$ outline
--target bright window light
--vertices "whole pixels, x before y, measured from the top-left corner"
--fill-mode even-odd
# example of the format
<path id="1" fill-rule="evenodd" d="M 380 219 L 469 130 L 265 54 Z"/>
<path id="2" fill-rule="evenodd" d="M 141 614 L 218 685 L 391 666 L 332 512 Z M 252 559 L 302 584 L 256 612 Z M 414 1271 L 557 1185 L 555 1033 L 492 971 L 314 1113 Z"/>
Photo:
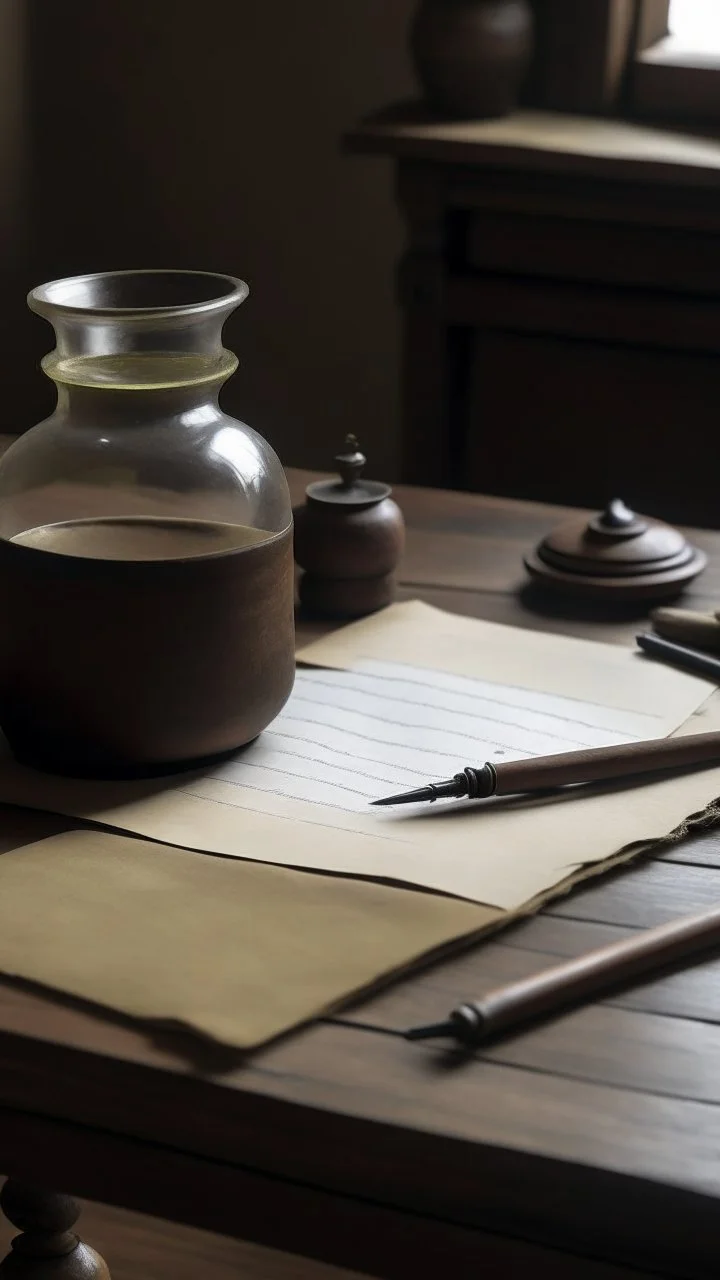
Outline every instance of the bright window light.
<path id="1" fill-rule="evenodd" d="M 690 51 L 720 54 L 720 0 L 671 0 L 670 13 L 670 31 L 678 43 Z"/>

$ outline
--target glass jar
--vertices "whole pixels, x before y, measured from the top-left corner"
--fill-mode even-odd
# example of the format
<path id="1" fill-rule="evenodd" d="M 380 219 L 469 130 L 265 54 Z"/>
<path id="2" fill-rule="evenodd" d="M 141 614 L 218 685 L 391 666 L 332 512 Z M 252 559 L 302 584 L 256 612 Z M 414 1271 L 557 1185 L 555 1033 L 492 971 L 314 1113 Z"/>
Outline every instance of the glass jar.
<path id="1" fill-rule="evenodd" d="M 219 409 L 219 388 L 237 367 L 237 357 L 222 347 L 221 334 L 226 317 L 247 297 L 247 285 L 229 276 L 183 271 L 124 271 L 54 281 L 30 292 L 28 305 L 54 325 L 57 346 L 42 362 L 59 391 L 56 412 L 14 443 L 0 462 L 0 578 L 4 619 L 0 641 L 0 723 L 17 755 L 45 767 L 72 772 L 114 775 L 176 767 L 240 747 L 264 729 L 284 705 L 294 679 L 292 516 L 287 482 L 278 458 L 261 436 Z"/>

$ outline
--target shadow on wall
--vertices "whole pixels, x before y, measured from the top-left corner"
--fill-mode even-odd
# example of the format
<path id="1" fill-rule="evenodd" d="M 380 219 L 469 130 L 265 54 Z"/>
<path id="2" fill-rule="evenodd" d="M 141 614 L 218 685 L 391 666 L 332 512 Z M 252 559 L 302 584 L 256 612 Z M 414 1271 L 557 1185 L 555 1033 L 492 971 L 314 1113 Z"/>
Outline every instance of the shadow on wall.
<path id="1" fill-rule="evenodd" d="M 31 196 L 35 222 L 29 274 L 32 283 L 68 272 L 142 265 L 179 266 L 228 271 L 248 279 L 252 296 L 227 330 L 227 341 L 240 355 L 241 369 L 225 393 L 228 408 L 264 432 L 288 464 L 326 465 L 348 430 L 357 433 L 371 459 L 371 473 L 392 475 L 398 438 L 399 321 L 393 294 L 394 263 L 401 245 L 401 225 L 394 206 L 390 163 L 342 158 L 339 137 L 361 114 L 413 91 L 405 38 L 415 0 L 275 0 L 260 4 L 253 0 L 163 0 L 63 0 L 63 5 L 33 5 L 27 41 L 33 130 Z"/>

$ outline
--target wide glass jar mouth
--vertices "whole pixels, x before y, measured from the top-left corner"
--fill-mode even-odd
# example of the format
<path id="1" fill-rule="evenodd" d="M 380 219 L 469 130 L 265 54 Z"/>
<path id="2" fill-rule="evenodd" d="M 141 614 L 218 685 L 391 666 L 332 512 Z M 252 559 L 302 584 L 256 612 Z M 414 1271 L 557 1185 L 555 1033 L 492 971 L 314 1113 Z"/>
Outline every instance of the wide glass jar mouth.
<path id="1" fill-rule="evenodd" d="M 150 319 L 154 316 L 174 316 L 178 317 L 230 311 L 244 301 L 250 290 L 245 282 L 229 275 L 196 271 L 147 269 L 104 272 L 55 280 L 37 287 L 28 294 L 28 307 L 43 316 L 50 317 L 60 314 L 84 316 Z"/>

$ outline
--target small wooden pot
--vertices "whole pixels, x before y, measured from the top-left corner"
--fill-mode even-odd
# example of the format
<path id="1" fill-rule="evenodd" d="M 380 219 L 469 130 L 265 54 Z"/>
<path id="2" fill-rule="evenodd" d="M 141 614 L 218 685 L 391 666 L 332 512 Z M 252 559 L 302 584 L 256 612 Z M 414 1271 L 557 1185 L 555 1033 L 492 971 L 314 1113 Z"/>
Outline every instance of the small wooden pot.
<path id="1" fill-rule="evenodd" d="M 348 619 L 364 616 L 388 605 L 394 597 L 394 573 L 404 546 L 404 520 L 387 484 L 360 479 L 366 461 L 353 437 L 348 437 L 346 452 L 336 457 L 340 479 L 312 483 L 306 491 L 306 504 L 295 509 L 295 560 L 304 571 L 299 584 L 300 602 L 306 612 L 317 616 Z"/>
<path id="2" fill-rule="evenodd" d="M 434 109 L 446 115 L 463 118 L 487 118 L 505 116 L 516 106 L 521 86 L 530 64 L 533 45 L 533 15 L 527 0 L 421 0 L 411 33 L 411 49 L 417 73 L 427 99 Z"/>

